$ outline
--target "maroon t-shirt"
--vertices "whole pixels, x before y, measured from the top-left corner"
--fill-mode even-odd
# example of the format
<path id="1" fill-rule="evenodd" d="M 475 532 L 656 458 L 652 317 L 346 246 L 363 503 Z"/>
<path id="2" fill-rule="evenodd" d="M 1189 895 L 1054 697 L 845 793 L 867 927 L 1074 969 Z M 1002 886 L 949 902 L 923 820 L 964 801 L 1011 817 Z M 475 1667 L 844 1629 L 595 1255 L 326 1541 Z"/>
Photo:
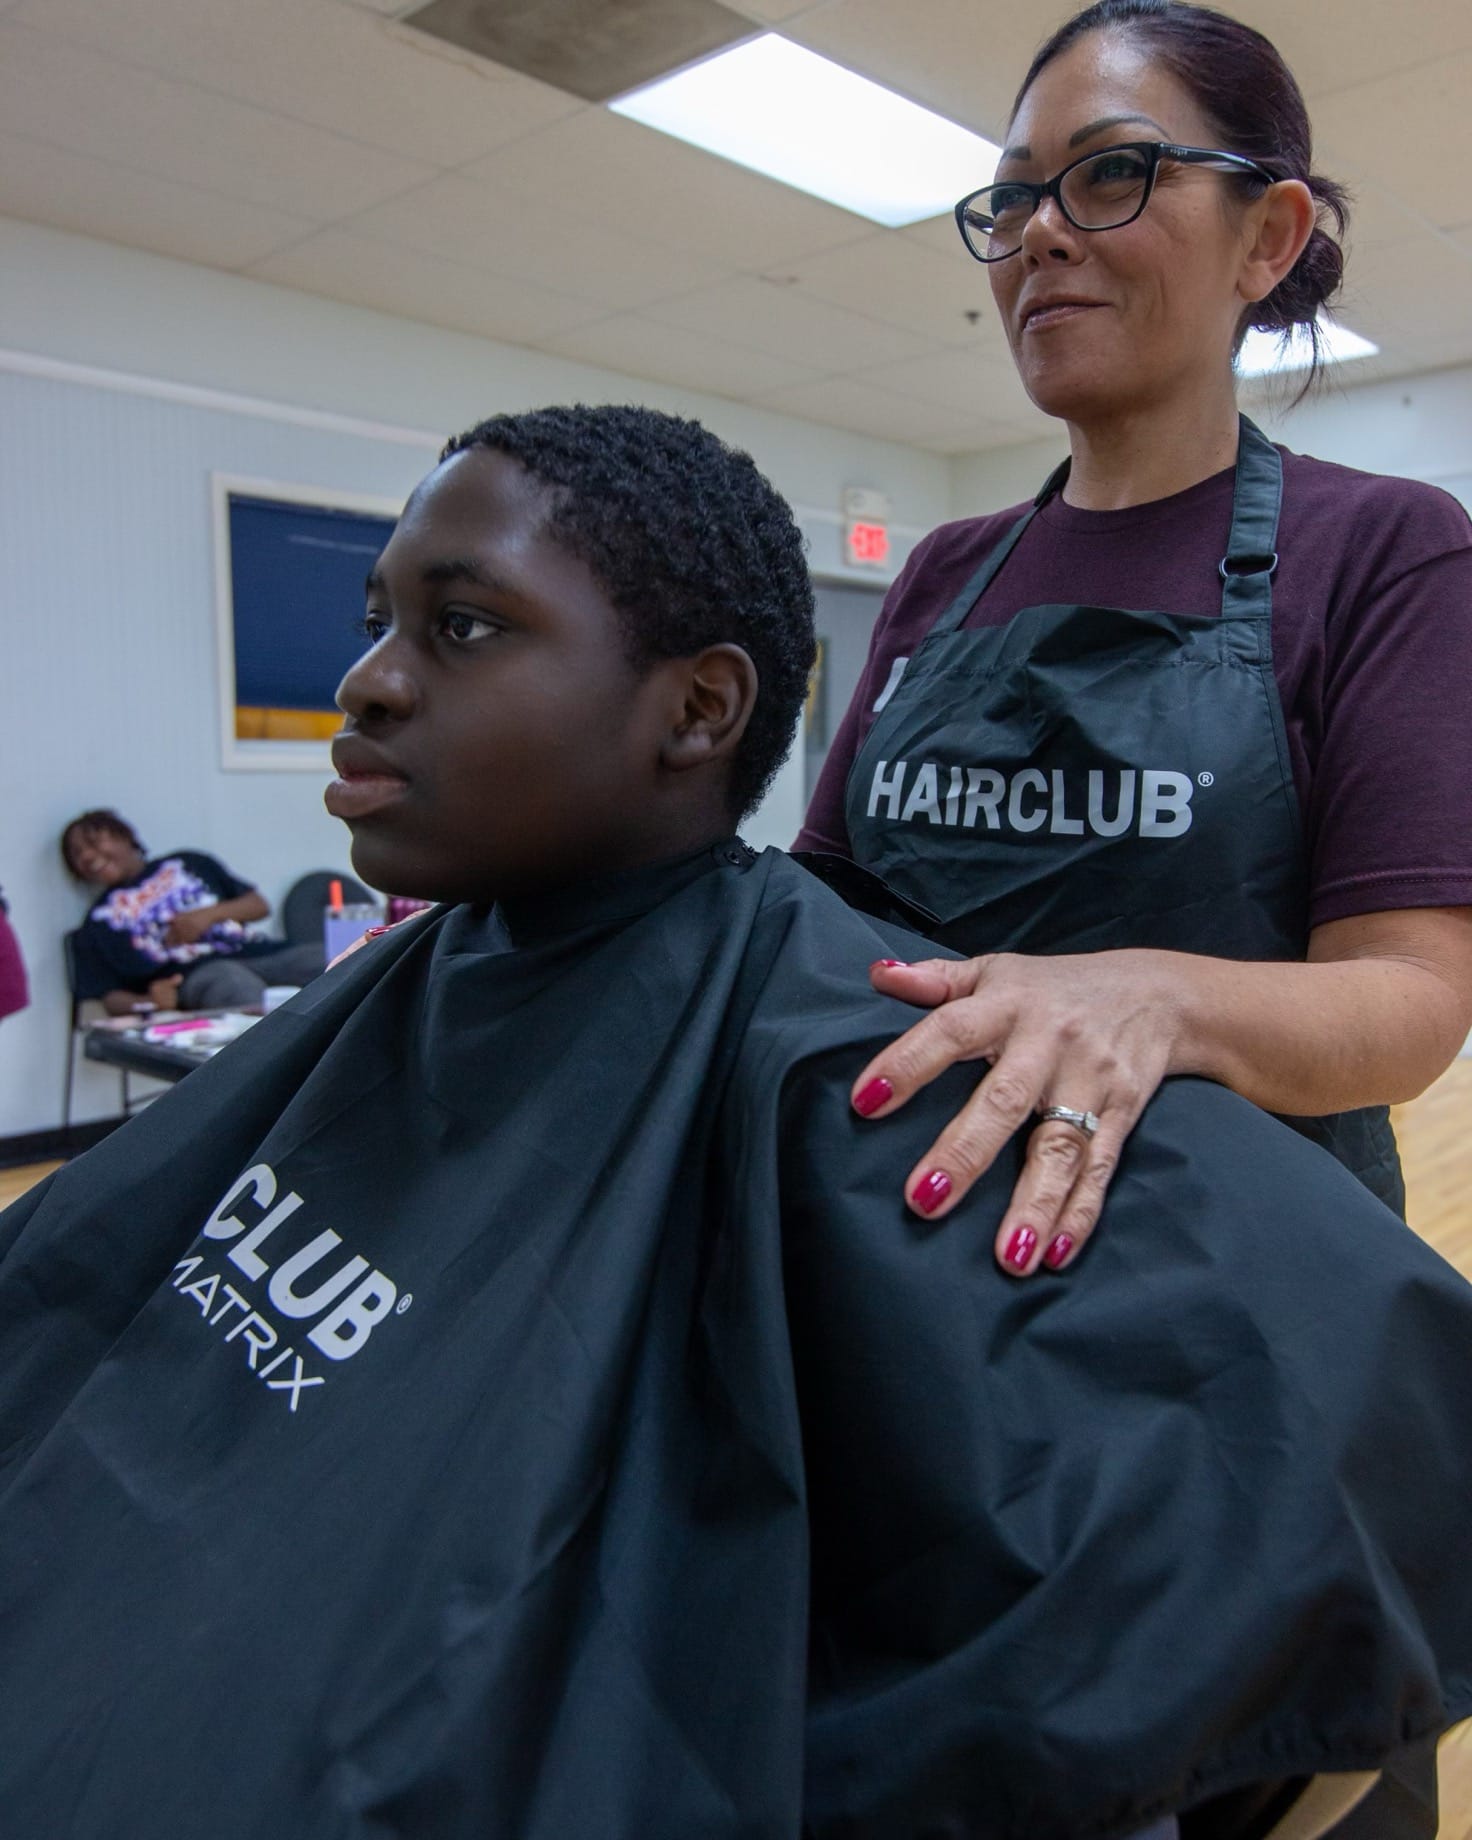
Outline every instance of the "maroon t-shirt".
<path id="1" fill-rule="evenodd" d="M 1273 593 L 1273 656 L 1309 856 L 1310 926 L 1355 914 L 1410 907 L 1472 904 L 1472 523 L 1457 500 L 1425 483 L 1368 474 L 1282 451 L 1283 495 Z M 1056 497 L 1042 510 L 964 624 L 1001 625 L 1030 604 L 1075 603 L 1207 615 L 1220 614 L 1220 563 L 1231 522 L 1233 473 L 1230 468 L 1171 498 L 1116 511 L 1081 511 Z M 852 854 L 844 814 L 844 785 L 897 659 L 913 657 L 932 626 L 1025 506 L 942 526 L 920 542 L 885 599 L 860 685 L 837 732 L 795 848 Z"/>

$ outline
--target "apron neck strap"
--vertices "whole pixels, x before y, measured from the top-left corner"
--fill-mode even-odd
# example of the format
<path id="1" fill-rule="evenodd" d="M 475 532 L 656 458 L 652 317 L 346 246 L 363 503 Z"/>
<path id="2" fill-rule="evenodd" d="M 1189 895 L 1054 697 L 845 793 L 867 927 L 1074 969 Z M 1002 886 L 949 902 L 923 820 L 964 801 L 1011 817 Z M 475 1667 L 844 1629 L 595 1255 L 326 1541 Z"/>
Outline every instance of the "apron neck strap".
<path id="1" fill-rule="evenodd" d="M 1282 465 L 1278 450 L 1246 416 L 1240 416 L 1232 520 L 1226 554 L 1218 565 L 1223 583 L 1222 618 L 1271 620 L 1272 605 L 1271 581 L 1279 560 L 1275 548 L 1281 501 Z M 938 636 L 958 631 L 978 599 L 993 580 L 1040 509 L 1064 487 L 1072 463 L 1066 459 L 1049 476 L 1032 503 L 995 546 L 930 631 Z"/>
<path id="2" fill-rule="evenodd" d="M 971 609 L 1009 557 L 1018 542 L 1041 508 L 1067 478 L 1070 462 L 1066 459 L 1049 477 L 1033 502 L 993 548 L 930 630 L 932 635 L 945 635 L 959 631 Z"/>
<path id="3" fill-rule="evenodd" d="M 1278 564 L 1276 545 L 1282 490 L 1282 463 L 1277 449 L 1245 415 L 1240 417 L 1232 521 L 1226 553 L 1218 567 L 1223 582 L 1221 612 L 1223 618 L 1271 620 L 1272 578 Z"/>

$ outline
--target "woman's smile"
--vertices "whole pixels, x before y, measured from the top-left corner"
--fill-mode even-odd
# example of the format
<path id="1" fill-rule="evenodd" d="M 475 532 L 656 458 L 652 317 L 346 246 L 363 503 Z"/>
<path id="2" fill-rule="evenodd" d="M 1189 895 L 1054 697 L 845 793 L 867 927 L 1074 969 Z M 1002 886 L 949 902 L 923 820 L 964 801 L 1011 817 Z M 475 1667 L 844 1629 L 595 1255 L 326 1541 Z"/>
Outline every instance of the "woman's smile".
<path id="1" fill-rule="evenodd" d="M 1070 296 L 1059 296 L 1054 298 L 1037 299 L 1022 305 L 1019 314 L 1020 332 L 1025 335 L 1039 333 L 1070 322 L 1103 306 L 1103 302 Z"/>

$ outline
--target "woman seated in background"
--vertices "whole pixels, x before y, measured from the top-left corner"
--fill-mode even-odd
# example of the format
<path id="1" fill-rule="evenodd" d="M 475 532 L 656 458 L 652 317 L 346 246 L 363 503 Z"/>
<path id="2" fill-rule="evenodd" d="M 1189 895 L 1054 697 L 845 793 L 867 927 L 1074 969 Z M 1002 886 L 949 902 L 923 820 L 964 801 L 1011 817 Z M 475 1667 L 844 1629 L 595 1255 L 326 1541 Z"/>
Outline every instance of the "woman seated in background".
<path id="1" fill-rule="evenodd" d="M 65 826 L 60 845 L 64 864 L 75 878 L 104 892 L 73 936 L 74 993 L 79 999 L 100 998 L 111 1013 L 124 1014 L 143 1007 L 201 1009 L 256 1005 L 267 986 L 304 985 L 323 970 L 326 956 L 320 945 L 289 945 L 251 933 L 250 923 L 267 918 L 269 905 L 255 887 L 237 878 L 214 857 L 187 849 L 149 860 L 134 829 L 113 810 L 100 809 L 86 812 Z"/>
<path id="2" fill-rule="evenodd" d="M 782 853 L 753 854 L 733 835 L 790 746 L 814 652 L 810 589 L 796 524 L 754 465 L 694 424 L 633 407 L 498 416 L 457 439 L 412 497 L 368 584 L 367 652 L 344 679 L 330 808 L 350 825 L 358 874 L 443 904 L 370 943 L 0 1220 L 0 1808 L 32 1840 L 396 1836 L 422 1840 L 883 1840 L 938 1833 L 1016 1840 L 1263 1834 L 1311 1776 L 1373 1772 L 1472 1709 L 1472 1606 L 1458 1559 L 1472 1512 L 1472 1290 L 1328 1155 L 1219 1086 L 1177 1080 L 1152 1101 L 1125 1151 L 1098 1240 L 1069 1275 L 1010 1284 L 986 1250 L 1026 1153 L 1012 1143 L 941 1229 L 910 1214 L 891 1172 L 953 1109 L 967 1073 L 942 1076 L 876 1134 L 847 1103 L 852 1078 L 904 1012 L 868 986 L 866 961 L 914 952 L 914 937 L 852 910 Z"/>

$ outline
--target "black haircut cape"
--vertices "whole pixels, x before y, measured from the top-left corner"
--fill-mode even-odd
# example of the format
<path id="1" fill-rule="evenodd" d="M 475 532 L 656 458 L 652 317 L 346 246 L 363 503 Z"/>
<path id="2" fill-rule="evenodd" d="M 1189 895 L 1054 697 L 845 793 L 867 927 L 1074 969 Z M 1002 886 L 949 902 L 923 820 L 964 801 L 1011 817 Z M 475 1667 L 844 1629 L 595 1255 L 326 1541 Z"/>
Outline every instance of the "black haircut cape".
<path id="1" fill-rule="evenodd" d="M 1095 1240 L 1072 1273 L 1017 1284 L 995 1269 L 990 1242 L 1019 1167 L 1019 1143 L 943 1225 L 909 1214 L 900 1181 L 974 1077 L 960 1068 L 886 1122 L 862 1122 L 846 1102 L 851 1079 L 914 1013 L 871 993 L 867 962 L 912 951 L 781 856 L 728 845 L 694 859 L 504 911 L 439 910 L 369 946 L 0 1219 L 0 1799 L 6 1830 L 33 1840 L 367 1840 L 862 1840 L 939 1833 L 1017 1840 L 1119 1835 L 1248 1783 L 1367 1768 L 1472 1711 L 1472 1605 L 1464 1560 L 1472 1510 L 1472 1290 L 1326 1155 L 1223 1089 L 1184 1080 L 1162 1089 L 1132 1138 Z"/>

